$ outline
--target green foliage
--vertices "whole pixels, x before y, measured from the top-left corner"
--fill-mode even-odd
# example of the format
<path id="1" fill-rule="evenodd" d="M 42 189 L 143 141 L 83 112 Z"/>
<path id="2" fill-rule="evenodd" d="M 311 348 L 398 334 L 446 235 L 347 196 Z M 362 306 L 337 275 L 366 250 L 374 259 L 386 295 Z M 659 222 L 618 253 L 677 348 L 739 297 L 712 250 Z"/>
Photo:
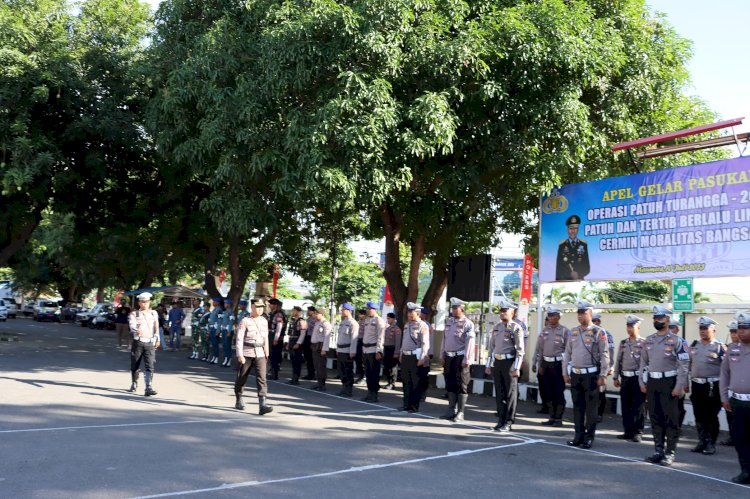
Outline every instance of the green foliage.
<path id="1" fill-rule="evenodd" d="M 662 281 L 652 280 L 650 281 L 623 281 L 607 283 L 601 292 L 607 299 L 607 303 L 661 303 L 669 301 L 671 290 L 671 285 Z"/>

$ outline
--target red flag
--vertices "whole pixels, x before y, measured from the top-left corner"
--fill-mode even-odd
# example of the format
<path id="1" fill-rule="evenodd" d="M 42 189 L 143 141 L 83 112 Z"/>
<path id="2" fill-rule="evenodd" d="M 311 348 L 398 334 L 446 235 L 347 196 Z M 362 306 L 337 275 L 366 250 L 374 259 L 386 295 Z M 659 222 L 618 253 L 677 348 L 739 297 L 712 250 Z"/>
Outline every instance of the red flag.
<path id="1" fill-rule="evenodd" d="M 393 304 L 393 300 L 388 286 L 386 284 L 384 295 L 384 303 L 392 305 Z"/>
<path id="2" fill-rule="evenodd" d="M 119 303 L 122 293 L 123 289 L 119 289 L 115 297 L 113 302 L 115 305 Z"/>
<path id="3" fill-rule="evenodd" d="M 526 254 L 524 258 L 524 264 L 521 279 L 521 283 L 520 304 L 529 304 L 531 300 L 532 292 L 533 261 L 532 260 L 531 255 Z"/>
<path id="4" fill-rule="evenodd" d="M 224 281 L 226 277 L 226 275 L 224 271 L 220 271 L 219 278 L 219 285 L 223 284 Z"/>

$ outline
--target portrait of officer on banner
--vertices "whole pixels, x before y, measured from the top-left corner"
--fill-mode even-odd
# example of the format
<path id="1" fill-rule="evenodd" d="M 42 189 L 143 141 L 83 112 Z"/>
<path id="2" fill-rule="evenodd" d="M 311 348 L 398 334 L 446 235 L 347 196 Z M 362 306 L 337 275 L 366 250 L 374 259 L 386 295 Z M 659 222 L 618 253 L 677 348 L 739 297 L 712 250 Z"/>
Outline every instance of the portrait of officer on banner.
<path id="1" fill-rule="evenodd" d="M 571 215 L 565 222 L 567 227 L 568 237 L 560 242 L 558 247 L 556 269 L 556 281 L 571 281 L 582 280 L 590 271 L 589 255 L 587 244 L 584 240 L 578 238 L 578 233 L 581 222 L 579 215 Z"/>

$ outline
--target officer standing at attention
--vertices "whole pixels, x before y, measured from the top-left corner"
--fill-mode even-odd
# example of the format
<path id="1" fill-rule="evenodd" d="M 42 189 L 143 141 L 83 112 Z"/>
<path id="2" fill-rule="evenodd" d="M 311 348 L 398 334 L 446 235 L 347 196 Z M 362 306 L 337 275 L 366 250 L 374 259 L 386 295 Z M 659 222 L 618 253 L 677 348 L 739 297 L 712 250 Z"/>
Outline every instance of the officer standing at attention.
<path id="1" fill-rule="evenodd" d="M 377 305 L 370 301 L 366 303 L 366 309 L 367 315 L 364 321 L 364 328 L 362 331 L 364 364 L 368 395 L 361 400 L 369 402 L 378 402 L 378 394 L 380 387 L 379 382 L 381 366 L 384 349 L 385 323 L 382 318 L 377 315 Z"/>
<path id="2" fill-rule="evenodd" d="M 493 375 L 498 422 L 494 428 L 495 431 L 504 432 L 511 431 L 515 416 L 517 401 L 517 388 L 520 369 L 524 354 L 523 330 L 513 319 L 515 307 L 513 303 L 504 298 L 500 302 L 500 322 L 495 325 L 490 333 L 490 338 L 488 347 L 489 355 L 484 373 Z"/>
<path id="3" fill-rule="evenodd" d="M 679 397 L 677 402 L 679 415 L 678 424 L 679 435 L 682 436 L 682 427 L 686 415 L 685 402 L 686 394 L 690 391 L 689 376 L 688 379 L 688 383 L 684 386 L 682 395 Z M 674 319 L 669 320 L 669 331 L 676 336 L 680 336 L 681 321 Z M 690 366 L 688 363 L 688 373 L 690 370 Z"/>
<path id="4" fill-rule="evenodd" d="M 359 329 L 360 333 L 357 342 L 357 348 L 355 358 L 355 385 L 358 385 L 362 383 L 365 377 L 363 347 L 363 335 L 365 322 L 367 315 L 367 309 L 359 309 L 357 312 Z"/>
<path id="5" fill-rule="evenodd" d="M 715 338 L 715 329 L 716 323 L 713 319 L 703 316 L 697 320 L 699 327 L 700 340 L 695 340 L 690 346 L 690 363 L 691 397 L 698 435 L 698 444 L 693 448 L 692 452 L 710 455 L 715 454 L 716 450 L 715 445 L 720 429 L 718 416 L 722 405 L 719 389 L 719 383 L 721 364 L 727 347 Z"/>
<path id="6" fill-rule="evenodd" d="M 155 368 L 155 352 L 159 345 L 159 329 L 157 312 L 150 309 L 151 293 L 145 292 L 137 295 L 138 309 L 130 313 L 128 317 L 129 329 L 133 337 L 131 348 L 131 382 L 130 392 L 135 392 L 137 389 L 138 375 L 141 362 L 145 363 L 145 372 L 144 376 L 146 385 L 144 396 L 152 396 L 157 394 L 152 385 Z"/>
<path id="7" fill-rule="evenodd" d="M 348 303 L 344 303 L 341 308 L 341 322 L 339 323 L 336 348 L 338 369 L 342 385 L 342 389 L 337 395 L 342 396 L 351 397 L 353 389 L 354 377 L 353 369 L 354 359 L 356 355 L 356 346 L 359 335 L 359 323 L 352 318 L 354 307 Z"/>
<path id="8" fill-rule="evenodd" d="M 466 403 L 468 399 L 468 387 L 470 380 L 470 366 L 474 361 L 475 328 L 473 323 L 465 314 L 465 302 L 453 296 L 450 300 L 452 316 L 447 319 L 445 325 L 445 330 L 441 344 L 440 353 L 441 364 L 444 368 L 445 383 L 449 399 L 449 406 L 442 418 L 451 420 L 455 422 L 463 422 Z"/>
<path id="9" fill-rule="evenodd" d="M 547 308 L 547 318 L 546 325 L 538 337 L 535 356 L 532 362 L 532 370 L 538 374 L 540 390 L 546 394 L 546 399 L 550 402 L 549 419 L 541 425 L 561 427 L 566 403 L 565 398 L 565 385 L 562 360 L 564 352 L 571 333 L 568 328 L 560 324 L 561 312 L 557 307 L 551 306 Z"/>
<path id="10" fill-rule="evenodd" d="M 192 314 L 193 320 L 193 324 L 191 328 L 191 333 L 192 353 L 189 358 L 193 360 L 199 359 L 200 353 L 203 348 L 202 339 L 201 320 L 204 314 L 204 308 L 202 302 L 196 299 L 197 300 L 193 300 L 193 309 Z"/>
<path id="11" fill-rule="evenodd" d="M 601 423 L 603 420 L 604 413 L 606 409 L 606 386 L 599 386 L 599 401 L 597 415 L 597 422 Z M 611 376 L 614 372 L 614 360 L 615 356 L 614 347 L 614 339 L 610 332 L 603 328 L 607 336 L 609 357 L 610 359 L 610 369 L 606 375 Z M 592 321 L 596 326 L 601 327 L 601 314 L 596 313 L 592 315 Z"/>
<path id="12" fill-rule="evenodd" d="M 572 215 L 566 221 L 568 237 L 560 242 L 558 248 L 556 266 L 556 281 L 582 280 L 590 271 L 589 255 L 586 242 L 578 238 L 578 232 L 581 222 L 579 215 Z"/>
<path id="13" fill-rule="evenodd" d="M 221 322 L 221 335 L 223 354 L 223 360 L 221 365 L 224 367 L 230 367 L 232 358 L 232 342 L 235 330 L 236 318 L 234 314 L 232 299 L 226 298 L 224 301 L 224 310 Z"/>
<path id="14" fill-rule="evenodd" d="M 283 302 L 275 298 L 273 298 L 268 301 L 270 307 L 269 324 L 269 339 L 271 347 L 271 355 L 270 360 L 271 364 L 272 380 L 278 380 L 282 359 L 283 343 L 286 332 L 288 320 L 286 314 L 282 311 Z"/>
<path id="15" fill-rule="evenodd" d="M 302 347 L 307 371 L 307 375 L 302 379 L 309 380 L 315 380 L 315 366 L 311 343 L 311 339 L 315 326 L 317 311 L 316 307 L 310 305 L 307 309 L 307 317 L 306 321 L 307 327 L 306 333 L 303 340 L 303 345 Z"/>
<path id="16" fill-rule="evenodd" d="M 427 324 L 429 329 L 428 350 L 429 359 L 422 366 L 418 366 L 420 401 L 426 401 L 427 393 L 429 386 L 429 374 L 433 357 L 433 348 L 432 344 L 434 337 L 434 327 L 429 320 L 430 310 L 428 307 L 422 307 L 420 311 L 420 318 Z"/>
<path id="17" fill-rule="evenodd" d="M 653 306 L 653 324 L 657 332 L 647 337 L 644 348 L 641 352 L 640 369 L 642 374 L 639 378 L 642 393 L 647 394 L 648 410 L 654 439 L 655 453 L 645 459 L 649 462 L 669 467 L 674 461 L 679 435 L 679 414 L 677 402 L 687 384 L 689 357 L 688 349 L 684 340 L 669 331 L 668 327 L 671 311 L 661 306 Z"/>
<path id="18" fill-rule="evenodd" d="M 292 316 L 289 328 L 289 340 L 287 344 L 287 348 L 290 352 L 292 367 L 292 377 L 287 383 L 293 385 L 299 385 L 299 378 L 300 380 L 302 366 L 304 362 L 303 351 L 303 345 L 305 340 L 307 328 L 307 322 L 302 316 L 302 307 L 295 306 L 292 312 Z"/>
<path id="19" fill-rule="evenodd" d="M 750 311 L 736 314 L 739 342 L 730 344 L 721 365 L 720 386 L 721 399 L 725 411 L 732 413 L 733 422 L 731 431 L 741 470 L 740 474 L 731 479 L 734 483 L 750 485 Z"/>
<path id="20" fill-rule="evenodd" d="M 317 310 L 314 315 L 315 321 L 311 330 L 311 346 L 317 383 L 313 390 L 326 392 L 327 366 L 327 355 L 328 345 L 332 327 L 330 323 L 324 316 L 321 310 Z"/>
<path id="21" fill-rule="evenodd" d="M 645 398 L 640 388 L 639 378 L 641 353 L 644 347 L 645 340 L 639 335 L 642 319 L 634 315 L 629 315 L 625 318 L 628 337 L 620 342 L 616 358 L 614 374 L 614 386 L 620 389 L 620 395 L 622 411 L 622 421 L 624 433 L 617 436 L 618 439 L 629 440 L 636 442 L 641 442 L 645 423 Z"/>
<path id="22" fill-rule="evenodd" d="M 732 319 L 727 325 L 729 332 L 729 337 L 727 343 L 730 348 L 732 344 L 740 342 L 738 334 L 737 321 Z M 720 445 L 727 446 L 733 446 L 734 444 L 731 436 L 731 432 L 733 423 L 733 413 L 725 410 L 725 413 L 729 429 L 729 436 L 725 439 L 720 442 Z"/>
<path id="23" fill-rule="evenodd" d="M 402 368 L 403 392 L 403 404 L 400 410 L 412 413 L 418 411 L 421 398 L 420 377 L 419 369 L 430 362 L 429 355 L 430 332 L 427 323 L 420 319 L 420 306 L 412 302 L 406 304 L 407 312 L 407 322 L 404 328 L 400 350 L 400 360 Z"/>
<path id="24" fill-rule="evenodd" d="M 593 306 L 585 300 L 576 302 L 579 326 L 573 328 L 563 356 L 563 365 L 566 373 L 564 377 L 566 383 L 571 384 L 571 395 L 573 400 L 575 433 L 574 439 L 566 443 L 571 446 L 579 446 L 585 449 L 591 448 L 594 440 L 597 422 L 597 415 L 599 387 L 605 384 L 610 362 L 606 333 L 592 322 Z"/>
<path id="25" fill-rule="evenodd" d="M 205 360 L 211 364 L 216 364 L 220 355 L 219 350 L 219 336 L 222 320 L 223 322 L 222 301 L 221 297 L 212 297 L 212 304 L 213 306 L 208 320 L 210 348 L 210 355 Z"/>
<path id="26" fill-rule="evenodd" d="M 393 313 L 387 313 L 387 326 L 385 330 L 384 343 L 383 368 L 386 379 L 386 385 L 382 388 L 387 389 L 395 389 L 395 368 L 398 364 L 399 354 L 401 344 L 402 332 L 396 321 L 396 315 Z"/>
<path id="27" fill-rule="evenodd" d="M 268 339 L 268 320 L 262 317 L 262 313 L 265 307 L 263 300 L 255 300 L 251 305 L 251 313 L 242 320 L 237 330 L 235 345 L 238 367 L 234 389 L 236 400 L 235 408 L 244 411 L 245 407 L 242 396 L 246 382 L 251 370 L 255 369 L 256 383 L 259 400 L 259 414 L 263 415 L 272 412 L 273 408 L 266 404 L 267 392 L 266 374 L 267 370 L 267 359 L 269 354 Z"/>

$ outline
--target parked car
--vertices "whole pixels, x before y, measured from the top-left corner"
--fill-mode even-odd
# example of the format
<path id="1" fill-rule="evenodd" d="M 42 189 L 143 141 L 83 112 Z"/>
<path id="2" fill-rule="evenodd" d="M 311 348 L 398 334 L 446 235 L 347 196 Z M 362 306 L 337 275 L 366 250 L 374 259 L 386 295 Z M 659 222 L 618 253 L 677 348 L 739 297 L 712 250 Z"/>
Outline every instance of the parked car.
<path id="1" fill-rule="evenodd" d="M 4 300 L 0 298 L 0 321 L 4 322 L 7 320 L 7 316 L 8 310 Z"/>
<path id="2" fill-rule="evenodd" d="M 34 312 L 35 302 L 33 301 L 26 301 L 22 306 L 21 312 L 25 317 L 33 316 Z"/>
<path id="3" fill-rule="evenodd" d="M 35 306 L 33 319 L 36 321 L 50 320 L 60 322 L 60 306 L 57 301 L 47 300 L 39 300 Z"/>
<path id="4" fill-rule="evenodd" d="M 14 319 L 17 318 L 18 309 L 18 305 L 16 304 L 14 300 L 4 300 L 7 310 L 7 316 Z"/>
<path id="5" fill-rule="evenodd" d="M 69 302 L 61 309 L 60 317 L 61 321 L 68 321 L 75 322 L 76 318 L 76 315 L 80 312 L 85 310 L 82 304 L 77 303 Z"/>
<path id="6" fill-rule="evenodd" d="M 114 312 L 111 308 L 101 312 L 95 316 L 91 318 L 88 322 L 89 328 L 94 329 L 100 329 L 115 330 L 115 319 L 116 317 Z"/>
<path id="7" fill-rule="evenodd" d="M 81 327 L 85 327 L 89 326 L 91 319 L 99 315 L 100 313 L 105 312 L 112 311 L 112 306 L 110 303 L 100 302 L 95 305 L 89 310 L 85 310 L 77 313 L 75 317 L 75 322 L 80 324 Z"/>

